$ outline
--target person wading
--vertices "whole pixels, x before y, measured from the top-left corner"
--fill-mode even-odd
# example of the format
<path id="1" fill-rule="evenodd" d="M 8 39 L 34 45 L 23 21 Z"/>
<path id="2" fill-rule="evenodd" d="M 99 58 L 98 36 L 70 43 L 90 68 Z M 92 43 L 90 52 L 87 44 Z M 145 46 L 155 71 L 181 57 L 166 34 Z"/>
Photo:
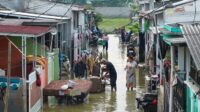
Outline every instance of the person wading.
<path id="1" fill-rule="evenodd" d="M 126 83 L 127 89 L 128 91 L 130 87 L 132 91 L 134 86 L 135 88 L 136 84 L 135 81 L 136 83 L 135 78 L 135 69 L 137 66 L 137 62 L 135 61 L 135 57 L 133 57 L 129 56 L 127 62 L 125 69 L 126 71 Z"/>
<path id="2" fill-rule="evenodd" d="M 106 65 L 107 73 L 106 71 L 105 77 L 106 75 L 107 77 L 109 72 L 110 80 L 111 90 L 112 92 L 114 88 L 116 92 L 117 89 L 116 84 L 117 77 L 117 73 L 115 68 L 113 64 L 105 59 L 102 59 L 101 61 L 101 65 L 102 64 Z"/>
<path id="3" fill-rule="evenodd" d="M 107 34 L 104 34 L 103 39 L 103 44 L 104 42 L 103 47 L 103 51 L 105 48 L 107 53 L 108 49 L 108 42 L 109 38 Z"/>

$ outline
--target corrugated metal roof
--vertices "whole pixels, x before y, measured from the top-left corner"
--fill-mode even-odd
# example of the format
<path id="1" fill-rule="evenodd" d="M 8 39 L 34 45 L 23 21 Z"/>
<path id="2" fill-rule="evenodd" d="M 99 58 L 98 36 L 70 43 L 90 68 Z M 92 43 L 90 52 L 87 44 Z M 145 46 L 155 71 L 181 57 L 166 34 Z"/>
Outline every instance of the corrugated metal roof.
<path id="1" fill-rule="evenodd" d="M 26 12 L 33 13 L 35 13 L 40 14 L 45 12 L 45 14 L 50 15 L 57 16 L 61 16 L 61 17 L 65 15 L 65 17 L 70 17 L 71 15 L 71 11 L 84 11 L 84 8 L 82 6 L 76 5 L 72 5 L 71 7 L 71 4 L 55 3 L 56 2 L 46 1 L 37 0 L 33 0 L 29 2 L 29 6 L 26 10 Z M 47 4 L 47 5 L 40 7 L 41 4 Z"/>
<path id="2" fill-rule="evenodd" d="M 183 34 L 183 36 L 186 40 L 186 42 L 190 51 L 191 54 L 198 70 L 200 70 L 200 25 L 194 24 L 196 25 L 184 25 L 180 26 Z"/>
<path id="3" fill-rule="evenodd" d="M 21 36 L 23 35 L 29 37 L 36 37 L 44 34 L 48 32 L 49 32 L 49 27 L 33 26 L 22 26 L 6 25 L 0 25 L 0 35 L 13 36 Z"/>
<path id="4" fill-rule="evenodd" d="M 34 21 L 31 19 L 13 19 L 5 18 L 7 19 L 2 18 L 1 22 L 0 20 L 0 25 L 15 25 L 20 26 L 25 24 L 23 23 L 34 23 L 32 24 L 39 22 L 44 23 L 48 22 L 49 23 L 58 23 L 59 21 L 60 20 L 50 19 L 35 19 Z M 33 26 L 31 25 L 26 25 L 29 26 Z"/>
<path id="5" fill-rule="evenodd" d="M 65 16 L 66 17 L 59 16 L 55 16 L 47 15 L 46 13 L 41 15 L 42 14 L 37 14 L 29 12 L 25 13 L 27 12 L 18 12 L 12 11 L 8 10 L 10 11 L 4 10 L 0 10 L 0 15 L 6 15 L 7 16 L 8 15 L 16 17 L 20 17 L 24 18 L 22 17 L 27 18 L 38 18 L 53 19 L 60 20 L 64 20 L 71 19 L 69 17 Z"/>

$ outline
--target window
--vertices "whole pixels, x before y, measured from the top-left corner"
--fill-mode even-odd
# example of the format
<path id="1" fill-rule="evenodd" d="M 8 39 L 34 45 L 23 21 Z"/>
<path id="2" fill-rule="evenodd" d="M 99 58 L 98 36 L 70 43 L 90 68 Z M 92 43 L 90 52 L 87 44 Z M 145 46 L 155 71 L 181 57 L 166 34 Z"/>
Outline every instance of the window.
<path id="1" fill-rule="evenodd" d="M 79 24 L 79 13 L 78 12 L 74 12 L 73 15 L 73 25 L 74 29 L 77 29 Z"/>

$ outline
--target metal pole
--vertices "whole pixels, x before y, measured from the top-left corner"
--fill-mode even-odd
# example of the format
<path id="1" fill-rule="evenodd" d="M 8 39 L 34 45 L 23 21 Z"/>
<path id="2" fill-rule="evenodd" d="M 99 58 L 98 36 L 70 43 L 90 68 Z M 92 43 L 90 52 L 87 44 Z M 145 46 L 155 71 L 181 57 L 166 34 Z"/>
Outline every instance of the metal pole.
<path id="1" fill-rule="evenodd" d="M 186 81 L 189 81 L 189 75 L 190 69 L 190 65 L 191 59 L 190 61 L 191 56 L 190 58 L 190 53 L 188 48 L 186 48 Z"/>
<path id="2" fill-rule="evenodd" d="M 43 35 L 43 54 L 46 58 L 46 53 L 45 46 L 46 48 L 45 40 L 46 42 L 45 37 L 47 36 Z"/>
<path id="3" fill-rule="evenodd" d="M 43 45 L 43 39 L 42 39 L 44 35 L 43 34 L 40 38 L 41 44 L 40 54 L 42 57 L 43 53 L 43 48 L 44 50 Z"/>
<path id="4" fill-rule="evenodd" d="M 54 35 L 52 34 L 51 33 L 51 37 L 50 48 L 50 52 L 52 52 L 52 48 Z"/>
<path id="5" fill-rule="evenodd" d="M 37 37 L 35 37 L 35 56 L 37 57 L 38 54 L 37 49 L 38 48 Z M 34 60 L 35 62 L 35 66 L 36 64 L 36 59 Z"/>
<path id="6" fill-rule="evenodd" d="M 27 112 L 27 91 L 26 76 L 26 37 L 23 36 L 22 39 L 22 73 L 23 87 L 23 100 L 24 102 L 23 101 L 24 105 L 24 112 Z"/>
<path id="7" fill-rule="evenodd" d="M 169 112 L 172 112 L 173 104 L 173 83 L 174 69 L 174 46 L 170 46 L 171 58 L 171 67 L 170 80 L 170 91 L 169 98 L 170 96 L 169 101 Z"/>
<path id="8" fill-rule="evenodd" d="M 56 33 L 55 37 L 56 35 L 55 39 L 56 37 L 55 42 L 55 48 L 56 48 L 60 47 L 58 46 L 59 38 L 59 34 L 58 36 L 59 33 Z M 59 29 L 58 24 L 55 26 L 58 31 L 59 32 Z"/>
<path id="9" fill-rule="evenodd" d="M 8 64 L 7 68 L 8 66 L 7 80 L 7 86 L 6 90 L 5 101 L 4 112 L 8 112 L 9 98 L 9 92 L 10 88 L 9 85 L 10 87 L 10 82 L 11 68 L 11 48 L 12 50 L 11 46 L 12 48 L 11 43 L 10 41 L 8 44 Z"/>

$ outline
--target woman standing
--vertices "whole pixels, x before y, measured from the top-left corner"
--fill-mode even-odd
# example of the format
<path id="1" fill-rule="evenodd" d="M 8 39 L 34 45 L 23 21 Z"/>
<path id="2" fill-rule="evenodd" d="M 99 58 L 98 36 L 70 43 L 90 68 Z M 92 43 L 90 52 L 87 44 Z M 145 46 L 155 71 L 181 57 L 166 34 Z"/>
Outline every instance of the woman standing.
<path id="1" fill-rule="evenodd" d="M 106 47 L 106 52 L 108 49 L 108 42 L 109 38 L 107 34 L 106 33 L 103 37 L 103 43 L 104 41 L 103 48 L 104 50 Z"/>
<path id="2" fill-rule="evenodd" d="M 136 86 L 135 72 L 135 68 L 137 67 L 137 62 L 135 61 L 135 57 L 128 57 L 127 64 L 125 68 L 126 72 L 126 83 L 127 89 L 128 91 L 130 87 L 132 91 L 134 89 L 132 88 Z"/>

